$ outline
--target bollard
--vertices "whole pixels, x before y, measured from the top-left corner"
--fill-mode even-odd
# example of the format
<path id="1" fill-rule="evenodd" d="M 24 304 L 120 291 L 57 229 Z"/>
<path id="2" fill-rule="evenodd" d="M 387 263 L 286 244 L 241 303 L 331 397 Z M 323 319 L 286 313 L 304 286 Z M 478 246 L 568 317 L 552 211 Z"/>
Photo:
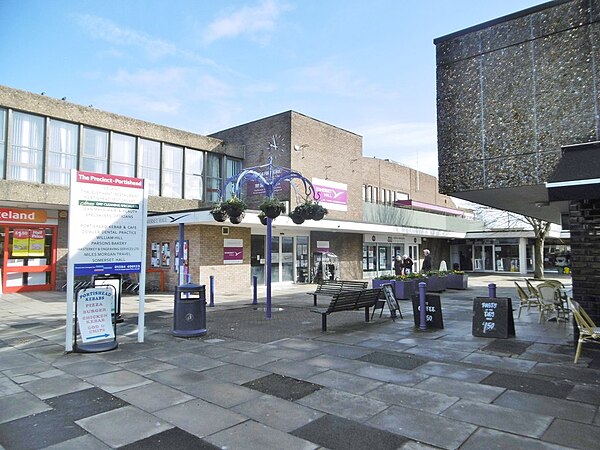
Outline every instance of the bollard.
<path id="1" fill-rule="evenodd" d="M 210 278 L 210 300 L 209 307 L 214 307 L 214 276 L 211 275 L 209 278 Z"/>
<path id="2" fill-rule="evenodd" d="M 489 294 L 489 298 L 496 298 L 496 284 L 492 283 L 490 283 L 489 285 L 488 283 Z"/>
<path id="3" fill-rule="evenodd" d="M 426 288 L 427 284 L 425 282 L 421 282 L 418 284 L 419 288 L 420 310 L 420 321 L 419 330 L 427 330 L 426 319 L 425 300 L 426 292 Z"/>
<path id="4" fill-rule="evenodd" d="M 257 305 L 257 276 L 253 276 L 253 303 L 251 304 L 256 305 Z"/>

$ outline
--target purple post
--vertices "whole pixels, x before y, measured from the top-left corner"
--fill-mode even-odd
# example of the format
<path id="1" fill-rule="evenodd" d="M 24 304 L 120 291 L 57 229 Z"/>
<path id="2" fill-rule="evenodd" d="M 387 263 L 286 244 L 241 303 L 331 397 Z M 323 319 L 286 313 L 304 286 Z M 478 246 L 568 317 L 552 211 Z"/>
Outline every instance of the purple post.
<path id="1" fill-rule="evenodd" d="M 272 247 L 272 219 L 267 217 L 267 246 L 266 265 L 265 269 L 266 273 L 266 318 L 271 320 L 271 275 L 272 253 L 271 255 Z"/>
<path id="2" fill-rule="evenodd" d="M 489 294 L 489 298 L 496 298 L 496 284 L 492 283 L 490 283 L 489 285 L 488 283 Z"/>
<path id="3" fill-rule="evenodd" d="M 252 277 L 253 281 L 253 305 L 257 305 L 257 276 L 254 276 Z"/>
<path id="4" fill-rule="evenodd" d="M 214 307 L 214 276 L 211 275 L 210 278 L 210 300 L 209 307 Z"/>
<path id="5" fill-rule="evenodd" d="M 426 319 L 425 299 L 426 295 L 426 288 L 427 284 L 424 282 L 420 282 L 418 285 L 419 289 L 420 311 L 420 321 L 419 330 L 427 330 Z"/>

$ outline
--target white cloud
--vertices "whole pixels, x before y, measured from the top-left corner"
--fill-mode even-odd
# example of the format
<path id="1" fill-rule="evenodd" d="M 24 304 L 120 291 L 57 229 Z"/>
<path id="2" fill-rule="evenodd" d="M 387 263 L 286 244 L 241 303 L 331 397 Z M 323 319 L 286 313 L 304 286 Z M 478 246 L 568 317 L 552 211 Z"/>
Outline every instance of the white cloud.
<path id="1" fill-rule="evenodd" d="M 146 93 L 116 92 L 98 99 L 102 104 L 102 108 L 111 111 L 118 111 L 122 114 L 134 117 L 144 117 L 152 114 L 167 115 L 174 115 L 179 113 L 181 109 L 181 104 L 177 99 L 172 96 L 167 96 L 157 95 L 153 96 Z"/>
<path id="2" fill-rule="evenodd" d="M 264 0 L 252 7 L 245 7 L 227 16 L 219 18 L 209 24 L 206 28 L 203 39 L 206 44 L 211 43 L 220 39 L 231 38 L 243 35 L 249 35 L 253 37 L 263 36 L 274 29 L 281 12 L 287 8 L 283 3 L 272 0 Z"/>
<path id="3" fill-rule="evenodd" d="M 190 72 L 188 69 L 180 68 L 168 68 L 164 70 L 140 70 L 136 72 L 131 72 L 120 69 L 111 79 L 118 84 L 138 88 L 158 90 L 167 88 L 171 89 L 172 87 L 180 85 L 184 83 L 186 75 Z"/>
<path id="4" fill-rule="evenodd" d="M 112 44 L 120 46 L 131 46 L 140 48 L 150 56 L 158 58 L 176 53 L 176 46 L 162 40 L 153 38 L 143 33 L 120 26 L 109 20 L 101 17 L 86 14 L 77 16 L 78 22 L 92 37 L 103 40 Z"/>

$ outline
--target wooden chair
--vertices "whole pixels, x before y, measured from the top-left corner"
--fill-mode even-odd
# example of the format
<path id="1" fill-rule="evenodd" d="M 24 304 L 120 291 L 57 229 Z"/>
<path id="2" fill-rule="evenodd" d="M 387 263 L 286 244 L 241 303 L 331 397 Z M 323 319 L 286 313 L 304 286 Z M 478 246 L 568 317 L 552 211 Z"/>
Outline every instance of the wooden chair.
<path id="1" fill-rule="evenodd" d="M 578 343 L 574 360 L 575 365 L 577 363 L 581 353 L 583 343 L 600 343 L 600 328 L 596 326 L 594 322 L 580 305 L 576 302 L 569 299 L 569 306 L 576 321 L 579 332 L 579 336 Z"/>
<path id="2" fill-rule="evenodd" d="M 532 296 L 525 291 L 523 287 L 522 287 L 515 281 L 515 285 L 519 299 L 520 300 L 518 314 L 519 319 L 521 314 L 521 309 L 526 305 L 529 312 L 530 306 L 534 306 L 539 309 L 540 307 L 540 299 L 536 296 Z"/>

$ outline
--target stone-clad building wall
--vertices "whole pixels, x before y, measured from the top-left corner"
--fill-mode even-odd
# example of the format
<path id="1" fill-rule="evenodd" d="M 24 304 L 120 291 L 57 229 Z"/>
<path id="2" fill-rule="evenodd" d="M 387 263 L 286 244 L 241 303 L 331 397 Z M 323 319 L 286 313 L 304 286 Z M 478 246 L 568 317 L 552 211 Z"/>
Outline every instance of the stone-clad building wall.
<path id="1" fill-rule="evenodd" d="M 599 94 L 600 90 L 600 28 L 600 2 L 593 0 L 572 0 L 545 3 L 525 11 L 437 39 L 438 142 L 440 191 L 449 194 L 465 191 L 543 184 L 552 172 L 561 156 L 561 146 L 600 140 Z"/>

